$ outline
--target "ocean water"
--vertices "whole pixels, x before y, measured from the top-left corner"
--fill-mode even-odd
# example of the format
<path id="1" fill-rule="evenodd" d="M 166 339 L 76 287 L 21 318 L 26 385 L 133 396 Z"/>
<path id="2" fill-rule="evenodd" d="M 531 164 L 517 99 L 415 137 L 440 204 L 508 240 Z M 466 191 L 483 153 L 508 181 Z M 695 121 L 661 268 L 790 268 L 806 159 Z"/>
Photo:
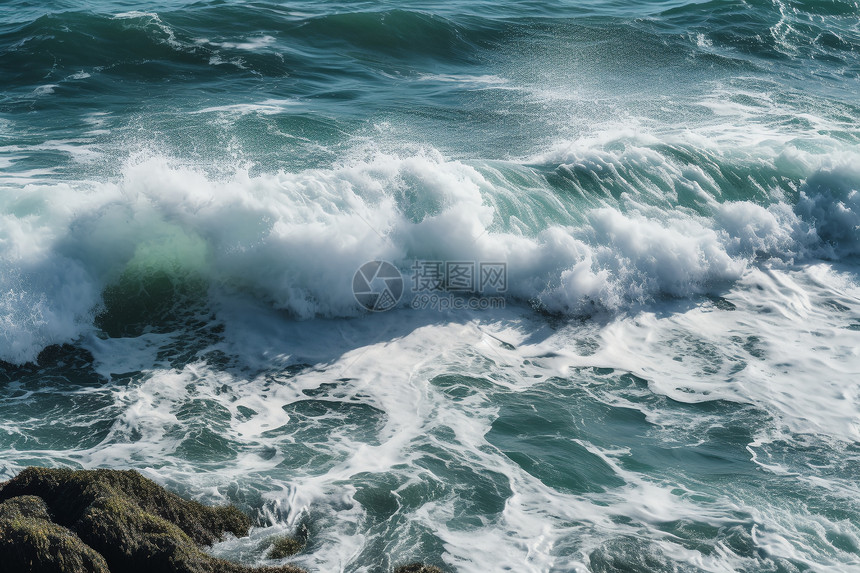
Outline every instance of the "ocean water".
<path id="1" fill-rule="evenodd" d="M 216 544 L 213 554 L 265 565 L 266 540 L 274 533 L 306 531 L 309 544 L 293 561 L 313 572 L 385 572 L 416 559 L 455 572 L 860 571 L 860 3 L 844 0 L 347 2 L 6 0 L 0 1 L 0 481 L 29 465 L 134 468 L 181 494 L 210 503 L 234 502 L 256 517 L 251 537 Z M 493 299 L 444 283 L 431 300 L 412 290 L 432 262 L 504 265 L 505 284 Z M 386 312 L 366 312 L 353 294 L 355 272 L 367 261 L 388 261 L 402 274 L 404 295 Z"/>

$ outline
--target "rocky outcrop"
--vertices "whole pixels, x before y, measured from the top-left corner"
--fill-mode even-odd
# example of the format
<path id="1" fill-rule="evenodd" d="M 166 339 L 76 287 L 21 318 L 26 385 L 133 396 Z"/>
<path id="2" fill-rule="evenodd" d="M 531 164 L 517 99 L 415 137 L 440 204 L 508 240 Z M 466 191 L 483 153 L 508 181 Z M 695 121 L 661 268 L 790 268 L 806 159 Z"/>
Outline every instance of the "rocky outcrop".
<path id="1" fill-rule="evenodd" d="M 425 565 L 421 563 L 414 563 L 406 565 L 397 568 L 394 573 L 443 573 L 443 571 L 437 567 L 428 565 Z"/>
<path id="2" fill-rule="evenodd" d="M 27 468 L 13 479 L 0 486 L 0 561 L 8 570 L 23 573 L 271 573 L 302 573 L 301 569 L 288 565 L 276 567 L 251 568 L 208 556 L 200 548 L 221 539 L 226 532 L 238 536 L 248 535 L 250 519 L 234 506 L 208 507 L 194 501 L 184 500 L 134 471 Z"/>
<path id="3" fill-rule="evenodd" d="M 304 544 L 301 540 L 288 536 L 282 536 L 274 539 L 271 548 L 267 554 L 267 558 L 272 559 L 281 559 L 296 554 L 303 550 Z"/>

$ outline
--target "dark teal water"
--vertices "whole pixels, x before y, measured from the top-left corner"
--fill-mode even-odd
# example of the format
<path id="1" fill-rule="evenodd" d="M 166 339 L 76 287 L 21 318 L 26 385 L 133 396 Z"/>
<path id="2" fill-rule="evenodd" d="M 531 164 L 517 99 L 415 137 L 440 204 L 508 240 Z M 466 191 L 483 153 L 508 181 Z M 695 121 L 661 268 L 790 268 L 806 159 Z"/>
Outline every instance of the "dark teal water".
<path id="1" fill-rule="evenodd" d="M 860 568 L 860 377 L 860 4 L 845 1 L 565 2 L 111 2 L 3 1 L 0 16 L 0 480 L 28 465 L 134 468 L 191 498 L 239 504 L 257 519 L 251 538 L 217 544 L 213 553 L 263 565 L 270 535 L 307 528 L 310 543 L 294 561 L 310 571 L 380 572 L 417 559 L 454 571 L 848 571 Z M 491 304 L 474 289 L 443 293 L 447 307 L 415 308 L 424 298 L 409 289 L 426 261 L 506 265 L 507 289 Z M 355 271 L 372 260 L 390 261 L 402 274 L 407 290 L 393 310 L 369 314 L 353 295 Z"/>

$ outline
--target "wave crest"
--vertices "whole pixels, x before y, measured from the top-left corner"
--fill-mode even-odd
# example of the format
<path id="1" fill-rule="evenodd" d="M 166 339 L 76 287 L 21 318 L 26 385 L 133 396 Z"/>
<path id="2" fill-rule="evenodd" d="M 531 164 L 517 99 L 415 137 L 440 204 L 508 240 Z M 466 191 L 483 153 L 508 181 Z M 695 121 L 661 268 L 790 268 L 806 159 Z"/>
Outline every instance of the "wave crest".
<path id="1" fill-rule="evenodd" d="M 3 235 L 0 239 L 0 310 L 4 327 L 0 359 L 17 363 L 32 360 L 45 345 L 67 342 L 92 329 L 92 317 L 101 310 L 103 289 L 128 278 L 167 275 L 180 282 L 191 278 L 219 291 L 248 293 L 298 318 L 355 316 L 359 311 L 351 292 L 352 275 L 363 262 L 376 259 L 392 260 L 408 277 L 413 260 L 507 261 L 509 296 L 553 312 L 573 314 L 621 310 L 665 296 L 682 297 L 724 288 L 759 261 L 856 254 L 859 248 L 860 202 L 857 168 L 835 166 L 814 170 L 802 186 L 799 202 L 794 207 L 780 200 L 766 206 L 746 201 L 720 201 L 704 192 L 707 206 L 699 211 L 666 203 L 665 197 L 646 202 L 655 193 L 631 191 L 596 208 L 589 203 L 579 212 L 574 199 L 559 197 L 562 208 L 545 201 L 542 228 L 538 197 L 553 194 L 550 188 L 523 190 L 492 166 L 478 167 L 447 159 L 431 150 L 405 157 L 385 155 L 331 169 L 252 176 L 242 170 L 225 179 L 214 179 L 158 156 L 126 166 L 122 181 L 75 188 L 66 184 L 9 189 L 0 201 Z M 510 165 L 519 183 L 531 168 Z M 687 170 L 675 169 L 673 177 L 686 177 Z"/>

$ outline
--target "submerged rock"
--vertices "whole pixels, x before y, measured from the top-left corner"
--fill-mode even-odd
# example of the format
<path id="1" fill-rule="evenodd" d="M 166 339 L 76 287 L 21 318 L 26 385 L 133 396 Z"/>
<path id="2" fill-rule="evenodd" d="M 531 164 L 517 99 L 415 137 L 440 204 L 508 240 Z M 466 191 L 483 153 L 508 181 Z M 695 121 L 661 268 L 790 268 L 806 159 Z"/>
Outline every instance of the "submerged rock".
<path id="1" fill-rule="evenodd" d="M 437 567 L 416 562 L 406 565 L 397 568 L 394 573 L 443 573 L 443 571 Z"/>
<path id="2" fill-rule="evenodd" d="M 194 501 L 185 500 L 171 493 L 134 471 L 28 468 L 13 479 L 0 486 L 0 562 L 22 573 L 83 573 L 151 573 L 301 573 L 301 569 L 288 565 L 276 567 L 251 568 L 212 557 L 199 548 L 221 539 L 226 532 L 240 537 L 248 535 L 250 519 L 234 506 L 208 507 Z"/>
<path id="3" fill-rule="evenodd" d="M 301 552 L 304 547 L 304 543 L 300 540 L 289 536 L 282 536 L 274 539 L 271 549 L 268 551 L 267 556 L 270 559 L 281 559 Z"/>

